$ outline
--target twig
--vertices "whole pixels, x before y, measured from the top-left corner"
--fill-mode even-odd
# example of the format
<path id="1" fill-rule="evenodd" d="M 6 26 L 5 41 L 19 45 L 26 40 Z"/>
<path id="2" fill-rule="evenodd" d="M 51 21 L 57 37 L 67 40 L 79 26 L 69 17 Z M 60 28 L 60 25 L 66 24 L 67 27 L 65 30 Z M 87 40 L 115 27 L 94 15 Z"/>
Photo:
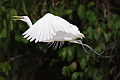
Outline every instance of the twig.
<path id="1" fill-rule="evenodd" d="M 15 60 L 23 56 L 24 55 L 20 55 L 10 58 L 9 59 L 6 63 L 10 63 Z"/>
<path id="2" fill-rule="evenodd" d="M 115 80 L 119 80 L 118 79 L 120 76 L 120 72 L 116 75 Z"/>

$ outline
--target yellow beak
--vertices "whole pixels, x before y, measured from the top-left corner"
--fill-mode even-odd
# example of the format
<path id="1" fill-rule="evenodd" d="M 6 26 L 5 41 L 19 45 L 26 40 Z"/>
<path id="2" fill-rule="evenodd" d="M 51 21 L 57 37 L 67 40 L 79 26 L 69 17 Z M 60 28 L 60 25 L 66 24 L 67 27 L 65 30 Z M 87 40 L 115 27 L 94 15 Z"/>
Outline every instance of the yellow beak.
<path id="1" fill-rule="evenodd" d="M 24 18 L 25 17 L 17 16 L 13 16 L 11 17 L 17 18 L 19 19 L 11 19 L 14 20 L 19 20 Z"/>

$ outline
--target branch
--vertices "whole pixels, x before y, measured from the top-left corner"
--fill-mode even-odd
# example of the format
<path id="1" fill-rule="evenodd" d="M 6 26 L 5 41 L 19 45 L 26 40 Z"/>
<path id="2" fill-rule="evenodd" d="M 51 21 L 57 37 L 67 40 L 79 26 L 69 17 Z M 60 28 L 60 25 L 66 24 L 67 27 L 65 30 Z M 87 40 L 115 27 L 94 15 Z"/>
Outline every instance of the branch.
<path id="1" fill-rule="evenodd" d="M 10 58 L 9 59 L 6 63 L 10 63 L 15 60 L 22 57 L 24 55 L 20 55 Z"/>
<path id="2" fill-rule="evenodd" d="M 120 72 L 116 75 L 115 80 L 119 80 L 118 79 L 120 76 Z"/>

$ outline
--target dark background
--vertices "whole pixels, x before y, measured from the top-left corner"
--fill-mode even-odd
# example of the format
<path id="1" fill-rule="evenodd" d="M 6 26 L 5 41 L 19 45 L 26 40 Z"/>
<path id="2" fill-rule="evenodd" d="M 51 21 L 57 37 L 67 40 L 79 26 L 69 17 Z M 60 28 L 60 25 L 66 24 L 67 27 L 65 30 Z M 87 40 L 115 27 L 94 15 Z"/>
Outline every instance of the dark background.
<path id="1" fill-rule="evenodd" d="M 0 80 L 120 80 L 120 1 L 118 0 L 0 0 Z M 64 46 L 60 49 L 58 49 L 54 51 L 46 45 L 48 43 L 38 43 L 30 42 L 23 38 L 22 33 L 28 29 L 28 25 L 25 23 L 21 21 L 12 21 L 12 16 L 22 16 L 26 15 L 30 17 L 33 23 L 34 23 L 40 18 L 46 14 L 48 12 L 61 17 L 65 19 L 71 23 L 72 24 L 76 25 L 79 29 L 85 36 L 86 38 L 82 39 L 83 43 L 87 43 L 89 45 L 98 52 L 100 52 L 104 51 L 105 52 L 101 55 L 110 56 L 110 58 L 101 58 L 98 56 L 92 57 L 86 54 L 81 46 L 82 45 L 65 42 Z M 96 54 L 91 51 L 90 52 L 92 54 Z"/>

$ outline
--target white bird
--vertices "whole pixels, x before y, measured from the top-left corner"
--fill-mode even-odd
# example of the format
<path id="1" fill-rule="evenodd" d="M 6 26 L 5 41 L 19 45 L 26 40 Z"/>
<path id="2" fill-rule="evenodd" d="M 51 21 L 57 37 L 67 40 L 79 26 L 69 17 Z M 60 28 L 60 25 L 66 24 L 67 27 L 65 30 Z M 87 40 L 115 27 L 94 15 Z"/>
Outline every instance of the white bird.
<path id="1" fill-rule="evenodd" d="M 81 40 L 76 40 L 76 38 L 81 38 L 81 39 L 85 38 L 84 34 L 83 34 L 78 30 L 77 26 L 74 25 L 69 23 L 69 22 L 62 18 L 58 16 L 56 16 L 50 13 L 48 13 L 41 18 L 33 25 L 31 21 L 28 16 L 12 16 L 17 18 L 19 19 L 11 19 L 14 20 L 20 20 L 26 22 L 29 26 L 28 30 L 23 33 L 24 37 L 24 38 L 28 38 L 26 39 L 31 41 L 30 42 L 34 40 L 35 40 L 35 43 L 40 42 L 48 42 L 48 43 L 52 42 L 51 45 L 53 45 L 55 49 L 57 48 L 58 44 L 59 41 L 60 43 L 59 42 L 60 47 L 62 46 L 64 41 L 69 41 L 69 42 L 81 44 L 87 54 L 94 56 L 91 54 L 89 54 L 87 51 L 84 46 L 88 47 L 90 49 L 96 53 L 97 54 L 103 57 L 105 57 L 95 51 L 90 47 L 86 44 L 83 44 Z"/>

